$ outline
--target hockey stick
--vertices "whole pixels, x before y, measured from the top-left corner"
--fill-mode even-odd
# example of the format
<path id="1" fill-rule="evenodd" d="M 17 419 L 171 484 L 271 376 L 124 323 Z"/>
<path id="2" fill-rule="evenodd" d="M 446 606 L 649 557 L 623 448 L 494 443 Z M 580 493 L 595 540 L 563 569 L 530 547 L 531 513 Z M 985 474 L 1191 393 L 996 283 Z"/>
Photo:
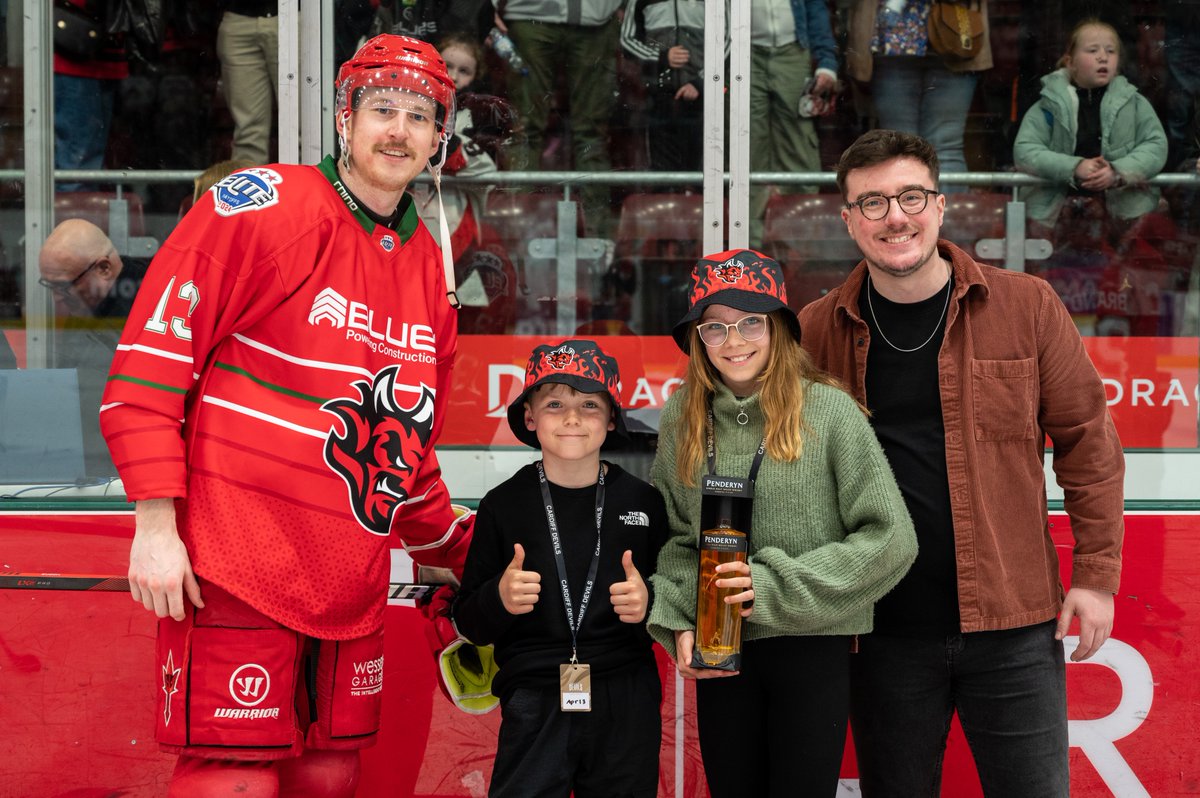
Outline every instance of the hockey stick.
<path id="1" fill-rule="evenodd" d="M 0 588 L 17 589 L 128 592 L 129 588 L 128 578 L 109 575 L 6 572 L 0 572 Z"/>
<path id="2" fill-rule="evenodd" d="M 128 578 L 110 575 L 8 572 L 0 572 L 0 589 L 18 589 L 72 591 L 129 592 L 129 583 Z M 389 582 L 387 594 L 388 599 L 411 600 L 420 600 L 430 595 L 442 585 L 435 583 L 421 583 Z"/>

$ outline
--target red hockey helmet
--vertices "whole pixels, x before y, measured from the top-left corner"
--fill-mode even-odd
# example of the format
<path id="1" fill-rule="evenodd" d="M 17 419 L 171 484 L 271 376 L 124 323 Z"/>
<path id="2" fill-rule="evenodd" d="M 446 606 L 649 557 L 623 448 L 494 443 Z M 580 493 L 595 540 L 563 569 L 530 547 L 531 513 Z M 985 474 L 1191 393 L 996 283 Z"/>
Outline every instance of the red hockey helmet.
<path id="1" fill-rule="evenodd" d="M 455 87 L 447 72 L 444 61 L 436 49 L 431 44 L 405 36 L 382 34 L 367 41 L 339 70 L 336 80 L 336 107 L 339 114 L 356 110 L 365 90 L 369 88 L 387 88 L 429 98 L 437 105 L 437 121 L 443 140 L 448 140 L 453 132 L 455 112 Z"/>

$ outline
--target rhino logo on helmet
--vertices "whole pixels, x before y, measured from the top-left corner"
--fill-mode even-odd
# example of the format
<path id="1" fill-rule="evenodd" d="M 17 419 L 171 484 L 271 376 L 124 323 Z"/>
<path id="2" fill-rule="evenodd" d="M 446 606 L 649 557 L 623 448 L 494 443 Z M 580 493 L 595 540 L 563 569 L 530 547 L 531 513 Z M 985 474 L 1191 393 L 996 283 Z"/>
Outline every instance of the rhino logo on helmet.
<path id="1" fill-rule="evenodd" d="M 401 408 L 396 401 L 396 382 L 400 366 L 392 365 L 381 370 L 372 381 L 359 380 L 352 383 L 359 395 L 359 399 L 337 398 L 324 403 L 322 409 L 334 414 L 341 420 L 344 430 L 341 435 L 332 427 L 325 444 L 324 455 L 326 463 L 346 481 L 353 513 L 361 526 L 373 534 L 385 536 L 389 534 L 396 509 L 409 499 L 411 486 L 432 435 L 434 415 L 434 391 L 423 384 L 417 402 L 410 408 Z"/>

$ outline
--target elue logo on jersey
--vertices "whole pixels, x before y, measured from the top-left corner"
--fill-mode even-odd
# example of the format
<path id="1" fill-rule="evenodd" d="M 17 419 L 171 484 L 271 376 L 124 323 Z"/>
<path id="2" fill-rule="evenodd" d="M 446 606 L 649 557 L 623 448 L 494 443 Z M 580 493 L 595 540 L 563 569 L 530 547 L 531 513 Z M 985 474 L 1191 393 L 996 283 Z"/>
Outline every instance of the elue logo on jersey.
<path id="1" fill-rule="evenodd" d="M 251 168 L 233 173 L 216 183 L 210 190 L 214 197 L 214 205 L 217 213 L 227 217 L 245 211 L 255 211 L 277 204 L 280 195 L 274 186 L 282 182 L 282 177 L 273 170 L 262 168 Z"/>
<path id="2" fill-rule="evenodd" d="M 374 351 L 394 357 L 401 357 L 401 350 L 409 349 L 436 355 L 435 337 L 431 327 L 423 324 L 396 323 L 390 315 L 380 320 L 373 309 L 361 302 L 349 300 L 332 288 L 326 287 L 317 294 L 311 306 L 308 321 L 313 326 L 329 325 L 336 329 L 346 329 L 346 340 L 354 340 L 367 345 Z M 428 355 L 407 358 L 431 363 L 436 361 Z"/>
<path id="3" fill-rule="evenodd" d="M 327 401 L 321 408 L 334 414 L 343 422 L 344 434 L 331 429 L 324 451 L 325 462 L 346 481 L 354 515 L 365 530 L 377 535 L 389 535 L 395 510 L 409 498 L 408 489 L 432 436 L 434 416 L 434 391 L 424 385 L 420 386 L 420 396 L 411 408 L 399 407 L 396 398 L 399 365 L 391 365 L 381 370 L 372 381 L 358 380 L 353 383 L 359 394 L 359 399 L 340 398 Z"/>

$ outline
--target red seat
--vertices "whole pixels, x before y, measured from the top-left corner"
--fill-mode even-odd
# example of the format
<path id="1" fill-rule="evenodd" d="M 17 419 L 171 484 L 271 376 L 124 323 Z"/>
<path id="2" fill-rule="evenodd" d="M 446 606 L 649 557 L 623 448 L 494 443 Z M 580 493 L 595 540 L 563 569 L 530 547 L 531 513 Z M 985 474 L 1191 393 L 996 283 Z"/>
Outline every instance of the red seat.
<path id="1" fill-rule="evenodd" d="M 528 256 L 527 241 L 537 238 L 554 238 L 557 233 L 557 204 L 562 198 L 561 194 L 539 193 L 530 193 L 496 190 L 489 194 L 482 220 L 493 227 L 500 238 L 508 247 L 511 254 L 524 258 Z M 577 235 L 582 236 L 584 232 L 582 214 L 578 212 Z"/>
<path id="2" fill-rule="evenodd" d="M 976 258 L 975 244 L 982 239 L 1005 238 L 1005 217 L 1007 204 L 1011 199 L 1010 195 L 1002 193 L 969 191 L 946 196 L 946 208 L 940 235 L 960 247 Z"/>
<path id="3" fill-rule="evenodd" d="M 55 215 L 56 223 L 72 218 L 81 218 L 94 224 L 109 234 L 109 225 L 110 201 L 118 198 L 114 192 L 58 192 L 55 197 Z M 131 237 L 140 237 L 145 235 L 145 226 L 142 200 L 139 195 L 126 191 L 119 197 L 128 202 L 128 232 Z"/>
<path id="4" fill-rule="evenodd" d="M 634 194 L 627 197 L 622 206 L 617 232 L 616 249 L 618 256 L 638 254 L 644 256 L 661 257 L 669 253 L 677 257 L 697 259 L 702 255 L 703 221 L 703 196 L 698 194 Z"/>
<path id="5" fill-rule="evenodd" d="M 840 284 L 861 258 L 861 253 L 849 234 L 841 214 L 844 204 L 838 194 L 786 194 L 773 196 L 767 206 L 764 221 L 763 251 L 780 262 L 784 269 L 789 305 L 797 310 Z"/>
<path id="6" fill-rule="evenodd" d="M 618 224 L 615 246 L 616 268 L 630 274 L 637 288 L 635 328 L 643 334 L 668 334 L 677 320 L 687 312 L 691 269 L 703 253 L 703 196 L 698 194 L 633 194 L 624 199 Z"/>

